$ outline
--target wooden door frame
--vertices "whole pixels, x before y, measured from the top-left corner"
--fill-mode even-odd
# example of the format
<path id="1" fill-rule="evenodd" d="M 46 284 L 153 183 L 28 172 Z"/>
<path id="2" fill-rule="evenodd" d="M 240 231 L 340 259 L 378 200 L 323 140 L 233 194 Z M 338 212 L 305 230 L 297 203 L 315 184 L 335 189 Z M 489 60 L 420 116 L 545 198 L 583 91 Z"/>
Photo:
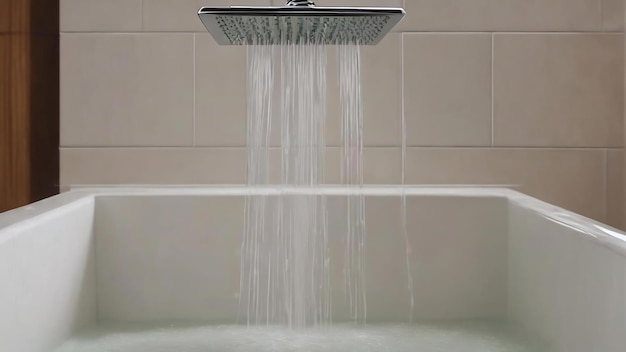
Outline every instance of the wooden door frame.
<path id="1" fill-rule="evenodd" d="M 59 189 L 59 0 L 0 0 L 0 212 L 24 205 L 58 193 Z"/>

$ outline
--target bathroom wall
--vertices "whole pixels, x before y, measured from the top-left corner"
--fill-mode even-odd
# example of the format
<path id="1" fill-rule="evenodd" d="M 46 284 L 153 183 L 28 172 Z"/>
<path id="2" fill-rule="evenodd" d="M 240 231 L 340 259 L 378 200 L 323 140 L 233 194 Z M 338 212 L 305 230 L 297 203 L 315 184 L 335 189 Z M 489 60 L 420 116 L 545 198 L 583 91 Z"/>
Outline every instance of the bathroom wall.
<path id="1" fill-rule="evenodd" d="M 340 0 L 318 0 L 318 5 L 366 5 L 403 6 L 409 15 L 380 45 L 363 49 L 363 84 L 365 112 L 365 182 L 397 184 L 403 180 L 408 184 L 502 184 L 621 228 L 624 220 L 624 0 Z M 92 184 L 240 184 L 245 182 L 245 47 L 217 47 L 194 13 L 203 5 L 248 4 L 269 5 L 271 1 L 159 0 L 61 0 L 61 186 Z M 329 108 L 327 183 L 338 183 L 339 111 L 336 104 Z M 404 168 L 401 149 L 403 120 L 408 148 Z M 329 87 L 330 100 L 336 102 L 336 86 Z M 337 72 L 331 59 L 330 74 Z"/>

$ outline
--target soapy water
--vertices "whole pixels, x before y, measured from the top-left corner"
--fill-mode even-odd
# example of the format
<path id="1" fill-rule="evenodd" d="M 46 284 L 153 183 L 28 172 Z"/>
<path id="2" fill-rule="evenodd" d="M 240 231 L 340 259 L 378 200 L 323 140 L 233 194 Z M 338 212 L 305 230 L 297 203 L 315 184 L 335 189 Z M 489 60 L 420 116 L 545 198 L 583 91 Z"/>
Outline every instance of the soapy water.
<path id="1" fill-rule="evenodd" d="M 194 326 L 171 324 L 159 326 L 131 325 L 104 325 L 83 331 L 53 352 L 177 352 L 248 351 L 258 352 L 281 351 L 338 352 L 358 351 L 362 352 L 373 351 L 380 352 L 385 351 L 402 352 L 406 351 L 433 352 L 548 352 L 547 348 L 534 339 L 520 333 L 503 323 L 479 321 L 469 321 L 460 323 L 397 325 L 368 325 L 336 324 L 331 327 L 324 327 L 301 329 L 290 329 L 274 326 L 260 326 L 248 327 L 237 325 Z"/>

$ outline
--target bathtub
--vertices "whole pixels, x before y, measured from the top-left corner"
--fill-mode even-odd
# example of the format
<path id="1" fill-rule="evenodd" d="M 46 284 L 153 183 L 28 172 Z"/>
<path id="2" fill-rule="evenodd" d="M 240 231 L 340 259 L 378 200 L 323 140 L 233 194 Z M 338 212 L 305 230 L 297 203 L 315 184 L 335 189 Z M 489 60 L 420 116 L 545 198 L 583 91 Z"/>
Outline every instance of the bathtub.
<path id="1" fill-rule="evenodd" d="M 626 236 L 623 232 L 506 188 L 367 187 L 361 191 L 365 195 L 367 236 L 366 264 L 368 321 L 430 321 L 476 319 L 507 320 L 550 344 L 557 352 L 624 351 L 626 344 Z M 234 187 L 181 187 L 153 188 L 80 188 L 0 215 L 0 352 L 48 352 L 84 327 L 107 321 L 142 322 L 172 321 L 234 322 L 238 311 L 239 257 L 245 194 L 277 194 L 279 190 L 269 188 L 249 189 Z M 339 225 L 341 201 L 351 191 L 330 187 L 314 191 L 328 196 L 331 228 Z M 403 193 L 406 197 L 408 239 L 411 247 L 408 271 L 401 221 Z M 414 309 L 410 311 L 407 272 L 413 277 Z M 337 303 L 337 317 L 346 308 Z"/>

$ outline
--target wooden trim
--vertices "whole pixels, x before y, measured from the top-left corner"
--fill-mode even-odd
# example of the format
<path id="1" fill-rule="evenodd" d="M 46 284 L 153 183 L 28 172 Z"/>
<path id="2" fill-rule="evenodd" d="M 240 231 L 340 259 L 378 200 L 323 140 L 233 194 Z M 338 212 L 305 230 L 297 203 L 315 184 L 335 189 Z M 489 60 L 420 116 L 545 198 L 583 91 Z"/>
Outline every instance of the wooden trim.
<path id="1" fill-rule="evenodd" d="M 11 32 L 11 21 L 10 0 L 0 0 L 0 35 L 5 34 Z"/>
<path id="2" fill-rule="evenodd" d="M 59 35 L 32 35 L 30 53 L 31 57 L 30 94 L 29 106 L 30 118 L 29 132 L 30 136 L 30 201 L 35 201 L 59 193 L 59 127 L 60 106 L 59 91 Z"/>
<path id="3" fill-rule="evenodd" d="M 34 0 L 0 0 L 0 18 L 4 23 L 0 25 L 0 212 L 27 204 L 58 193 L 59 163 L 59 46 L 58 19 L 58 0 L 46 1 L 46 14 L 50 19 L 39 21 L 35 19 L 41 18 L 40 7 L 30 5 L 42 2 Z M 8 13 L 9 23 L 6 23 Z"/>
<path id="4" fill-rule="evenodd" d="M 0 210 L 5 210 L 22 205 L 27 204 L 30 198 L 30 192 L 29 165 L 30 161 L 29 144 L 29 120 L 28 87 L 30 79 L 28 67 L 29 47 L 28 35 L 20 34 L 2 35 L 3 48 L 2 71 L 2 103 L 1 130 L 0 145 L 2 157 L 0 161 L 0 180 L 2 189 L 0 203 Z"/>

